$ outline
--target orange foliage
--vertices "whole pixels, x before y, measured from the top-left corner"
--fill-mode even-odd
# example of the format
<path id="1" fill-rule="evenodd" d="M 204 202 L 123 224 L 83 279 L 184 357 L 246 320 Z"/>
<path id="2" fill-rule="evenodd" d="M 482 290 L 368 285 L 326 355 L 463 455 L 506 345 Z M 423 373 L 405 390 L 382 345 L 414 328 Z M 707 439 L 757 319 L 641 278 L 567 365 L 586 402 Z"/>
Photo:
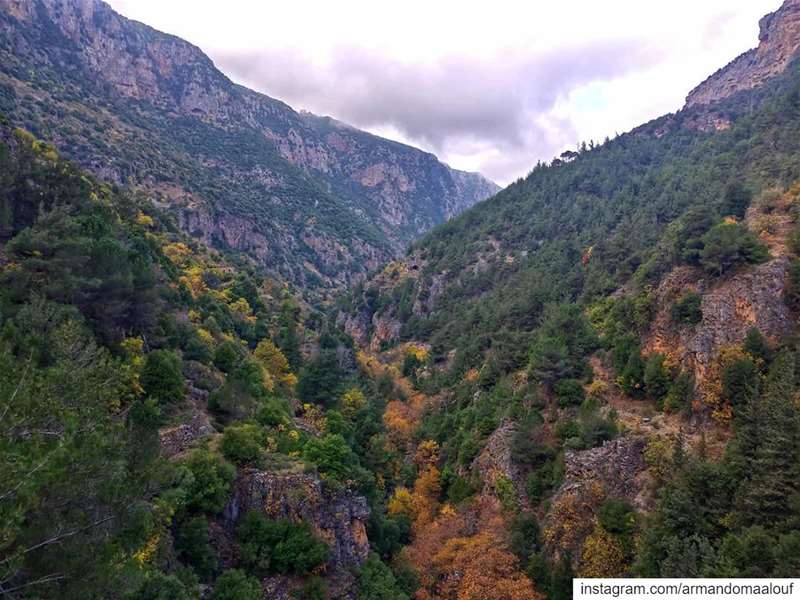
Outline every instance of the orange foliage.
<path id="1" fill-rule="evenodd" d="M 601 484 L 594 484 L 576 492 L 570 492 L 559 498 L 554 502 L 548 520 L 549 524 L 544 531 L 543 539 L 548 547 L 555 551 L 568 550 L 581 547 L 583 541 L 591 532 L 593 528 L 594 507 L 599 506 L 604 496 Z"/>
<path id="2" fill-rule="evenodd" d="M 414 458 L 415 464 L 420 468 L 424 468 L 430 465 L 435 465 L 438 460 L 439 444 L 432 440 L 425 440 L 418 445 Z"/>
<path id="3" fill-rule="evenodd" d="M 415 428 L 410 407 L 406 404 L 396 400 L 388 403 L 384 411 L 383 420 L 390 438 L 398 447 L 403 447 L 409 443 Z"/>
<path id="4" fill-rule="evenodd" d="M 418 476 L 414 484 L 414 489 L 413 498 L 415 514 L 414 529 L 417 530 L 430 524 L 436 517 L 440 508 L 440 504 L 438 499 L 441 493 L 440 472 L 435 466 L 431 466 Z"/>

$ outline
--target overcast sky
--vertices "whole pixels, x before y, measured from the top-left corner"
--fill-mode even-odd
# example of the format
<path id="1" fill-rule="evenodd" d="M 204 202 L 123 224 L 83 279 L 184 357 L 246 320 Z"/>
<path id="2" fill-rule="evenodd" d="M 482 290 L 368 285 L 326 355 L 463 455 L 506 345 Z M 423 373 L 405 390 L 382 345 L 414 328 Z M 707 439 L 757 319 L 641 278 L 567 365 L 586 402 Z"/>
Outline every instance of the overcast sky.
<path id="1" fill-rule="evenodd" d="M 757 45 L 759 17 L 778 8 L 780 0 L 565 0 L 555 2 L 536 0 L 407 0 L 389 3 L 378 0 L 269 1 L 241 0 L 108 0 L 122 14 L 184 38 L 202 48 L 231 79 L 302 109 L 337 118 L 355 126 L 429 150 L 454 167 L 480 171 L 502 185 L 526 174 L 538 160 L 548 160 L 583 140 L 599 140 L 681 107 L 687 91 L 742 52 Z"/>

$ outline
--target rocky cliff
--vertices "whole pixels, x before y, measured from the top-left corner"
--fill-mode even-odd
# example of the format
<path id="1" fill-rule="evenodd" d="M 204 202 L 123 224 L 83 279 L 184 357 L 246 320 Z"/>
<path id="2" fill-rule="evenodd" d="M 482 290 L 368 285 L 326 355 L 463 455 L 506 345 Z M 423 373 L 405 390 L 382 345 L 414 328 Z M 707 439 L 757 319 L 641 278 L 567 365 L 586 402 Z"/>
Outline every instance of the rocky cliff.
<path id="1" fill-rule="evenodd" d="M 124 18 L 100 0 L 0 0 L 0 112 L 40 136 L 54 140 L 62 153 L 115 183 L 133 183 L 178 212 L 184 229 L 218 248 L 237 250 L 303 286 L 336 288 L 398 253 L 413 238 L 497 191 L 498 187 L 477 174 L 452 170 L 431 154 L 365 133 L 335 120 L 297 112 L 284 103 L 232 83 L 195 45 Z"/>
<path id="2" fill-rule="evenodd" d="M 771 78 L 783 72 L 795 57 L 800 46 L 800 0 L 786 0 L 779 10 L 764 17 L 760 22 L 759 46 L 743 54 L 714 74 L 689 93 L 685 103 L 687 107 L 710 104 L 726 98 L 737 92 L 758 87 Z"/>
<path id="3" fill-rule="evenodd" d="M 231 534 L 240 518 L 250 510 L 262 511 L 271 518 L 307 522 L 314 530 L 316 535 L 328 544 L 331 556 L 324 570 L 334 598 L 351 598 L 353 582 L 352 569 L 361 566 L 367 559 L 370 549 L 366 531 L 366 522 L 370 513 L 366 499 L 351 492 L 326 489 L 317 475 L 300 472 L 275 472 L 246 469 L 239 474 L 233 496 L 224 511 L 221 538 Z M 290 591 L 295 583 L 285 577 L 275 577 L 264 581 L 265 597 L 274 598 L 290 598 Z"/>

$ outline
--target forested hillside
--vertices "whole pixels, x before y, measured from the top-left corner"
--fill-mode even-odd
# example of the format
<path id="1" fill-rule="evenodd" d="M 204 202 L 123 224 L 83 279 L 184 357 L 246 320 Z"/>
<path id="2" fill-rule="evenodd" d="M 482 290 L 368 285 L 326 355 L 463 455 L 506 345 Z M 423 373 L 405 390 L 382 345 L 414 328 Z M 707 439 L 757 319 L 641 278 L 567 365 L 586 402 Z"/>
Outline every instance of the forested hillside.
<path id="1" fill-rule="evenodd" d="M 172 210 L 183 230 L 212 248 L 239 252 L 261 267 L 310 291 L 341 290 L 347 283 L 403 251 L 410 240 L 497 191 L 498 187 L 479 175 L 452 170 L 429 153 L 363 132 L 333 119 L 297 112 L 282 102 L 232 83 L 196 46 L 120 16 L 101 0 L 2 0 L 0 8 L 0 110 L 35 135 L 52 141 L 62 153 L 102 178 L 144 189 L 165 208 Z"/>
<path id="2" fill-rule="evenodd" d="M 713 104 L 696 104 L 600 144 L 585 144 L 548 164 L 538 164 L 526 178 L 414 243 L 406 258 L 388 266 L 340 302 L 339 323 L 380 362 L 405 374 L 415 400 L 388 406 L 383 418 L 391 435 L 401 435 L 411 454 L 431 444 L 437 447 L 436 480 L 447 506 L 428 516 L 402 555 L 419 569 L 426 598 L 472 597 L 467 582 L 451 579 L 466 568 L 452 553 L 450 538 L 465 536 L 465 544 L 475 546 L 475 568 L 501 580 L 526 598 L 526 584 L 551 598 L 569 598 L 571 576 L 797 576 L 800 421 L 795 373 L 800 199 L 796 183 L 800 176 L 800 67 L 795 59 L 782 74 L 751 90 L 735 92 Z M 479 557 L 483 543 L 514 553 L 502 567 Z M 487 524 L 476 533 L 467 525 L 476 510 Z M 397 510 L 405 492 L 400 489 L 389 503 Z"/>
<path id="3" fill-rule="evenodd" d="M 800 0 L 790 0 L 762 22 L 761 45 L 699 86 L 684 109 L 599 144 L 582 144 L 414 242 L 404 258 L 379 265 L 409 239 L 471 204 L 485 185 L 448 170 L 431 156 L 289 108 L 229 83 L 195 47 L 123 19 L 95 0 L 0 0 L 0 133 L 0 595 L 13 599 L 234 600 L 568 600 L 574 577 L 800 577 L 800 63 L 795 55 L 800 47 Z M 369 269 L 372 275 L 330 304 L 333 291 Z"/>
<path id="4" fill-rule="evenodd" d="M 370 553 L 366 530 L 376 548 L 392 548 L 402 540 L 402 527 L 369 509 L 381 497 L 375 482 L 389 456 L 374 456 L 369 448 L 380 445 L 380 396 L 373 384 L 358 379 L 349 346 L 326 327 L 320 314 L 300 307 L 283 284 L 256 276 L 190 240 L 146 198 L 97 181 L 60 158 L 53 146 L 3 124 L 0 151 L 0 409 L 2 420 L 0 591 L 10 598 L 193 598 L 213 583 L 212 598 L 261 599 L 262 577 L 325 574 L 334 589 L 386 589 L 404 597 L 378 555 Z M 318 577 L 303 577 L 306 598 L 319 598 L 327 587 Z M 300 353 L 304 340 L 315 340 L 319 348 L 313 361 Z M 298 503 L 298 492 L 314 504 Z M 249 488 L 251 497 L 234 492 Z M 257 491 L 268 495 L 261 505 Z"/>

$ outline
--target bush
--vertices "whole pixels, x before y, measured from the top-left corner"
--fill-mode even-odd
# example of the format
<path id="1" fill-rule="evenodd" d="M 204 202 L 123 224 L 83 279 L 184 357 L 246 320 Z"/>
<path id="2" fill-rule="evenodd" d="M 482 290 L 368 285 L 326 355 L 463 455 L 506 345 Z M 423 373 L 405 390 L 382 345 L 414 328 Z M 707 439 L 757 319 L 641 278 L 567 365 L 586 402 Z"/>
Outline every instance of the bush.
<path id="1" fill-rule="evenodd" d="M 555 392 L 558 403 L 561 407 L 580 405 L 583 401 L 585 396 L 583 385 L 578 379 L 564 379 L 555 384 Z"/>
<path id="2" fill-rule="evenodd" d="M 613 499 L 609 499 L 602 504 L 598 512 L 598 517 L 600 524 L 607 532 L 617 535 L 628 535 L 632 533 L 635 528 L 636 522 L 636 516 L 633 508 L 627 502 Z"/>
<path id="3" fill-rule="evenodd" d="M 703 248 L 700 252 L 700 262 L 707 272 L 719 276 L 724 274 L 738 265 L 764 262 L 769 256 L 768 251 L 746 227 L 740 224 L 724 222 L 715 226 L 702 237 Z"/>
<path id="4" fill-rule="evenodd" d="M 259 580 L 254 577 L 248 576 L 244 571 L 237 569 L 226 570 L 217 580 L 213 591 L 209 597 L 209 600 L 262 600 L 263 595 Z"/>
<path id="5" fill-rule="evenodd" d="M 190 519 L 179 525 L 175 535 L 175 549 L 179 557 L 192 566 L 194 570 L 202 580 L 207 581 L 213 576 L 217 569 L 217 557 L 209 542 L 208 523 L 203 516 Z"/>
<path id="6" fill-rule="evenodd" d="M 244 357 L 244 351 L 240 344 L 233 341 L 228 340 L 219 345 L 214 354 L 213 361 L 215 366 L 225 373 L 229 373 L 235 369 Z"/>
<path id="7" fill-rule="evenodd" d="M 147 578 L 140 588 L 136 592 L 130 596 L 130 600 L 191 600 L 193 596 L 188 592 L 183 582 L 174 575 L 169 575 L 159 572 L 152 572 Z"/>
<path id="8" fill-rule="evenodd" d="M 684 296 L 678 301 L 673 304 L 670 312 L 671 318 L 674 322 L 683 324 L 692 325 L 699 323 L 702 319 L 702 309 L 701 311 L 702 298 L 698 293 L 690 292 Z"/>
<path id="9" fill-rule="evenodd" d="M 265 439 L 264 433 L 258 426 L 251 424 L 229 425 L 224 431 L 220 444 L 220 450 L 227 459 L 239 465 L 254 462 L 261 454 Z"/>
<path id="10" fill-rule="evenodd" d="M 307 461 L 315 464 L 320 472 L 324 475 L 342 481 L 346 479 L 352 475 L 357 459 L 343 437 L 338 434 L 327 434 L 321 437 L 311 439 L 306 443 L 303 453 L 303 458 Z"/>
<path id="11" fill-rule="evenodd" d="M 161 404 L 167 404 L 182 401 L 185 395 L 185 384 L 181 368 L 181 361 L 175 352 L 164 350 L 154 350 L 147 355 L 140 377 L 140 382 L 146 394 Z"/>
<path id="12" fill-rule="evenodd" d="M 307 523 L 296 524 L 287 520 L 272 521 L 262 513 L 251 510 L 242 521 L 237 530 L 237 536 L 243 561 L 252 572 L 261 577 L 271 574 L 290 574 L 303 575 L 326 562 L 330 551 L 326 544 L 315 537 Z"/>
<path id="13" fill-rule="evenodd" d="M 358 572 L 357 581 L 358 596 L 359 600 L 409 600 L 407 596 L 400 587 L 392 571 L 380 559 L 377 555 L 372 554 Z"/>
<path id="14" fill-rule="evenodd" d="M 669 391 L 671 383 L 671 375 L 665 364 L 666 356 L 659 354 L 655 354 L 648 357 L 646 364 L 644 374 L 644 383 L 647 394 L 650 398 L 659 402 L 663 400 Z"/>
<path id="15" fill-rule="evenodd" d="M 185 464 L 191 473 L 192 477 L 186 488 L 188 508 L 211 512 L 220 512 L 227 502 L 230 494 L 231 486 L 236 474 L 235 468 L 221 457 L 204 450 L 198 450 L 192 454 Z"/>

